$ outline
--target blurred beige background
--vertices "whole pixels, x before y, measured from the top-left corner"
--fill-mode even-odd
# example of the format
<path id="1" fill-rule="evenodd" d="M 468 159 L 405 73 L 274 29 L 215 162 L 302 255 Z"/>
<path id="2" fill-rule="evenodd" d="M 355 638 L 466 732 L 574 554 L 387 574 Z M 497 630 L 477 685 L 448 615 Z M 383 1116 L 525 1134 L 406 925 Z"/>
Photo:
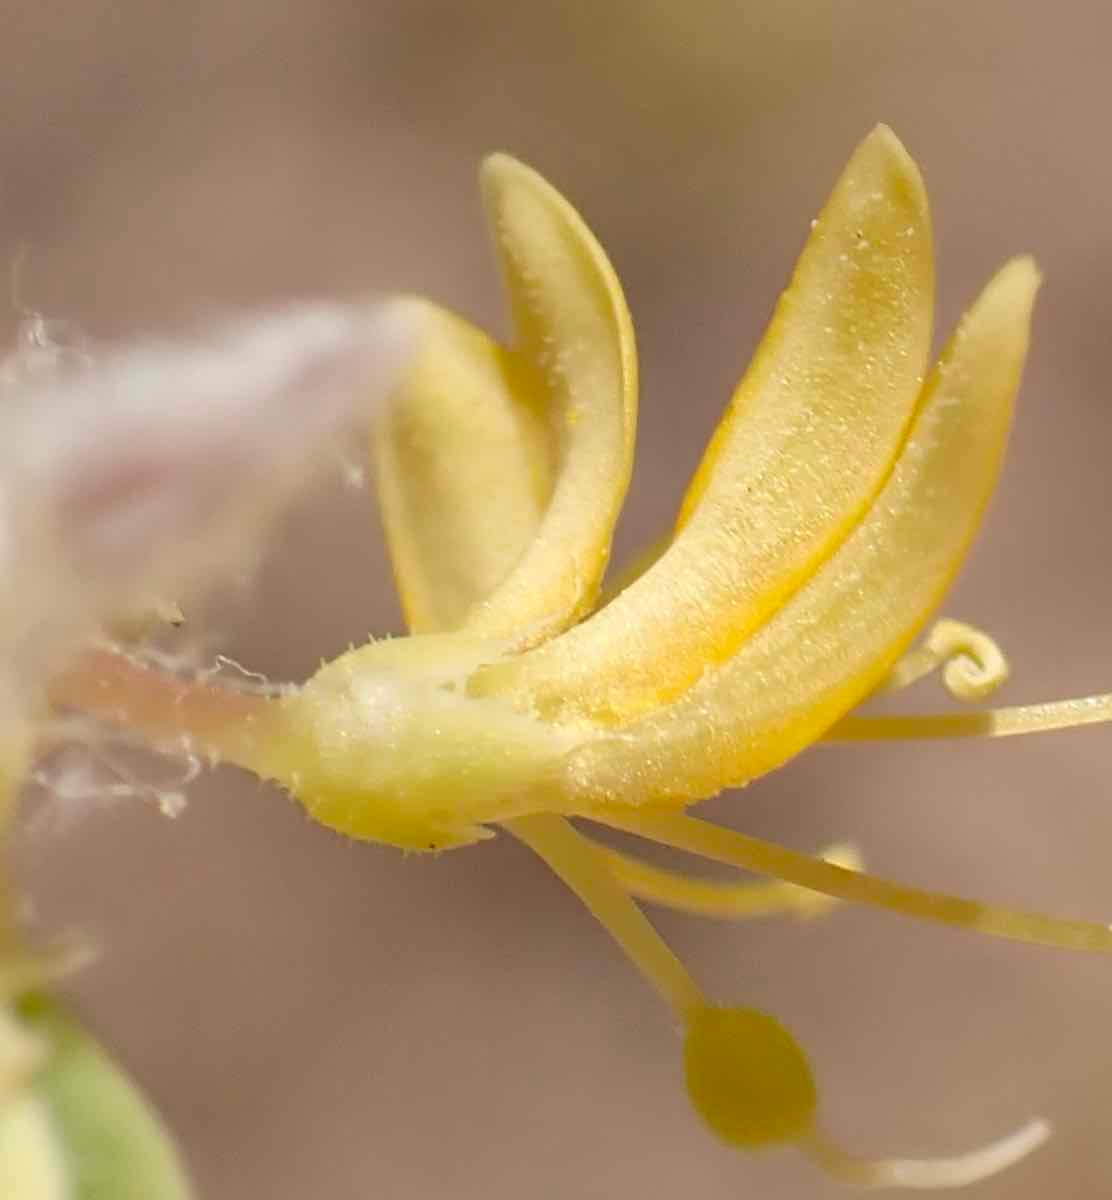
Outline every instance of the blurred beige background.
<path id="1" fill-rule="evenodd" d="M 25 245 L 22 302 L 106 338 L 190 321 L 231 305 L 414 288 L 496 324 L 502 319 L 473 179 L 479 155 L 503 147 L 535 163 L 578 204 L 614 258 L 637 320 L 644 373 L 639 471 L 620 534 L 624 551 L 665 524 L 821 202 L 854 144 L 877 119 L 892 123 L 924 166 L 937 218 L 943 330 L 1003 256 L 1031 249 L 1048 274 L 1013 452 L 983 539 L 947 611 L 992 627 L 1014 658 L 1013 701 L 1112 687 L 1109 543 L 1112 236 L 1107 6 L 1019 0 L 759 0 L 613 0 L 581 5 L 479 0 L 5 1 L 0 7 L 0 265 Z M 230 774 L 204 779 L 176 823 L 140 803 L 94 811 L 52 834 L 27 833 L 20 855 L 44 925 L 92 930 L 106 953 L 72 988 L 84 1014 L 151 1091 L 181 1137 L 207 1200 L 397 1197 L 824 1197 L 842 1194 L 789 1153 L 746 1159 L 715 1143 L 690 1112 L 679 1079 L 679 1045 L 667 1016 L 586 915 L 536 861 L 505 840 L 434 861 L 348 844 L 309 824 L 278 796 Z M 1112 1051 L 1106 1031 L 1112 973 L 1108 961 L 1012 947 L 867 912 L 843 911 L 824 923 L 727 926 L 663 916 L 659 925 L 717 995 L 772 1008 L 813 1051 L 831 1128 L 862 1151 L 930 1154 L 963 1150 L 1041 1112 L 1058 1125 L 1056 1140 L 1027 1165 L 979 1188 L 982 1198 L 1105 1197 L 1112 1191 Z M 1112 731 L 989 745 L 819 749 L 772 778 L 709 806 L 716 817 L 806 848 L 850 834 L 876 870 L 919 883 L 1095 918 L 1112 913 Z M 295 511 L 254 586 L 213 616 L 223 649 L 275 678 L 299 678 L 351 641 L 400 627 L 370 496 L 335 484 Z M 13 337 L 20 313 L 4 305 L 4 330 Z"/>

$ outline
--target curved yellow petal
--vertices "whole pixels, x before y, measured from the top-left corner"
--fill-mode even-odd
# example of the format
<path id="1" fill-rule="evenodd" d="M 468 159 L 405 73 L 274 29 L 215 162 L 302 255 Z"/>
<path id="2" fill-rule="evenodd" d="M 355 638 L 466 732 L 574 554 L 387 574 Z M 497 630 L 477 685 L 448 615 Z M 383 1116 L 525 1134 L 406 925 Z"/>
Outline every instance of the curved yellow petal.
<path id="1" fill-rule="evenodd" d="M 625 722 L 676 697 L 733 652 L 828 557 L 862 515 L 887 476 L 912 418 L 929 352 L 933 291 L 931 236 L 926 196 L 918 170 L 894 134 L 881 126 L 857 149 L 819 219 L 769 329 L 692 483 L 673 544 L 654 566 L 596 616 L 544 648 L 486 672 L 476 689 L 524 696 L 543 715 L 576 714 L 607 722 Z"/>
<path id="2" fill-rule="evenodd" d="M 552 454 L 538 381 L 522 360 L 460 317 L 417 298 L 404 297 L 395 303 L 405 308 L 409 325 L 423 331 L 413 361 L 376 429 L 372 448 L 381 513 L 404 613 L 413 633 L 443 631 L 460 627 L 475 604 L 492 593 L 527 549 L 541 520 L 552 489 Z"/>
<path id="3" fill-rule="evenodd" d="M 611 737 L 583 748 L 572 757 L 573 785 L 595 803 L 699 798 L 745 782 L 787 761 L 875 688 L 941 600 L 961 564 L 997 478 L 1027 346 L 1030 316 L 1039 276 L 1030 259 L 1016 259 L 1000 270 L 965 318 L 926 387 L 923 405 L 894 471 L 863 522 L 809 583 L 727 663 L 710 673 L 674 704 Z"/>
<path id="4" fill-rule="evenodd" d="M 503 154 L 487 159 L 482 172 L 484 196 L 509 295 L 515 330 L 515 350 L 541 380 L 556 463 L 555 482 L 549 504 L 533 541 L 508 576 L 468 617 L 465 628 L 481 636 L 515 639 L 518 644 L 533 644 L 568 626 L 592 608 L 607 561 L 613 530 L 631 474 L 636 421 L 637 369 L 632 326 L 620 285 L 601 247 L 569 203 L 533 170 Z"/>

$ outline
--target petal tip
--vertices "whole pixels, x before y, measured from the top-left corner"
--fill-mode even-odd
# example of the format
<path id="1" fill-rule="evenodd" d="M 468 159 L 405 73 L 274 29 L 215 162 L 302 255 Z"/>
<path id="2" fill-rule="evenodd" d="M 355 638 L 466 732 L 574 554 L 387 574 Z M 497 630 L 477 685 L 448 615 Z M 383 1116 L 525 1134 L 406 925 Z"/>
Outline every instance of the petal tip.
<path id="1" fill-rule="evenodd" d="M 926 211 L 928 205 L 925 185 L 918 165 L 902 141 L 887 124 L 877 124 L 858 146 L 851 161 L 851 166 L 875 174 L 888 180 L 890 186 L 897 183 L 909 191 L 915 207 Z"/>
<path id="2" fill-rule="evenodd" d="M 985 286 L 975 305 L 966 318 L 965 325 L 976 310 L 994 316 L 981 318 L 987 325 L 1002 330 L 1027 326 L 1030 321 L 1036 297 L 1043 281 L 1043 276 L 1032 255 L 1022 255 L 1012 258 L 1003 264 Z"/>
<path id="3" fill-rule="evenodd" d="M 1043 284 L 1045 277 L 1033 255 L 1025 254 L 1010 259 L 999 271 L 998 278 L 1002 280 L 1006 278 L 1013 287 L 1027 291 L 1034 295 Z"/>
<path id="4" fill-rule="evenodd" d="M 875 153 L 881 154 L 897 162 L 913 162 L 910 154 L 903 142 L 891 127 L 885 123 L 879 123 L 874 126 L 860 143 L 859 151 L 867 149 Z"/>
<path id="5" fill-rule="evenodd" d="M 479 180 L 481 191 L 488 203 L 494 201 L 504 189 L 512 185 L 515 180 L 520 182 L 539 181 L 541 178 L 535 170 L 519 159 L 505 151 L 496 151 L 485 156 L 480 165 Z"/>
<path id="6" fill-rule="evenodd" d="M 864 140 L 865 143 L 874 142 L 882 144 L 887 148 L 898 153 L 907 153 L 901 140 L 889 124 L 879 121 L 869 132 Z"/>

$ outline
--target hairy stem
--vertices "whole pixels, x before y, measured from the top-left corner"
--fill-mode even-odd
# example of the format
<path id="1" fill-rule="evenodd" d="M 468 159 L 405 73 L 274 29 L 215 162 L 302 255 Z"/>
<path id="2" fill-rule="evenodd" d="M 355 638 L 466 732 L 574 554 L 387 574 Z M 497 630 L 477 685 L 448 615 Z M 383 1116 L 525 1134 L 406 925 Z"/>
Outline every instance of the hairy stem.
<path id="1" fill-rule="evenodd" d="M 187 747 L 214 762 L 225 761 L 254 770 L 259 760 L 262 741 L 272 739 L 280 717 L 277 705 L 269 697 L 236 690 L 220 683 L 181 678 L 104 646 L 86 649 L 49 682 L 48 695 L 53 704 L 78 711 L 110 725 L 139 733 L 158 749 L 175 752 Z"/>

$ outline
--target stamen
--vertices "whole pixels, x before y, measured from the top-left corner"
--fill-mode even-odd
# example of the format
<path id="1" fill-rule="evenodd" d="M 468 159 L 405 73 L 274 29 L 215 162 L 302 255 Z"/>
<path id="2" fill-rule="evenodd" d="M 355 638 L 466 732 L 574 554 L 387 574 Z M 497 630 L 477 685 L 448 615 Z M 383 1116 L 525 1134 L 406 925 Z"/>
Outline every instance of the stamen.
<path id="1" fill-rule="evenodd" d="M 538 814 L 504 821 L 505 828 L 531 848 L 578 897 L 619 945 L 630 960 L 676 1012 L 686 1024 L 706 1007 L 706 1001 L 699 987 L 635 903 L 621 888 L 601 861 L 593 846 L 561 816 Z"/>
<path id="2" fill-rule="evenodd" d="M 970 1153 L 948 1158 L 926 1159 L 865 1159 L 848 1154 L 816 1129 L 800 1142 L 798 1147 L 830 1176 L 851 1185 L 870 1188 L 899 1187 L 921 1190 L 957 1188 L 974 1184 L 1011 1167 L 1042 1145 L 1050 1136 L 1051 1128 L 1045 1120 L 1034 1119 L 1011 1134 Z"/>
<path id="3" fill-rule="evenodd" d="M 623 812 L 610 808 L 590 815 L 590 820 L 716 861 L 793 883 L 845 900 L 882 908 L 927 921 L 967 928 L 1011 940 L 1060 948 L 1112 952 L 1112 927 L 1106 924 L 1054 918 L 1037 913 L 1014 910 L 964 898 L 918 889 L 852 870 L 682 814 Z"/>
<path id="4" fill-rule="evenodd" d="M 896 740 L 984 737 L 991 738 L 1046 732 L 1112 721 L 1112 692 L 1091 696 L 1031 705 L 1004 707 L 969 713 L 952 713 L 846 717 L 832 727 L 823 737 L 827 741 Z"/>
<path id="5" fill-rule="evenodd" d="M 934 625 L 923 644 L 904 655 L 896 664 L 887 678 L 874 694 L 883 695 L 902 690 L 942 667 L 944 686 L 955 699 L 970 701 L 984 699 L 1007 680 L 1009 672 L 1008 663 L 1000 647 L 990 635 L 968 624 L 944 618 Z"/>
<path id="6" fill-rule="evenodd" d="M 733 883 L 706 880 L 650 864 L 635 856 L 596 844 L 608 868 L 625 891 L 645 901 L 679 911 L 718 919 L 743 919 L 788 913 L 802 920 L 817 918 L 831 911 L 839 902 L 833 897 L 781 880 L 759 883 Z M 863 869 L 857 849 L 849 844 L 836 844 L 821 852 L 822 859 L 855 871 Z"/>
<path id="7" fill-rule="evenodd" d="M 185 745 L 215 761 L 226 761 L 250 768 L 257 758 L 256 749 L 270 725 L 278 718 L 278 709 L 264 696 L 238 691 L 215 683 L 184 679 L 143 663 L 105 645 L 86 649 L 49 683 L 48 693 L 52 703 L 81 711 L 112 726 L 140 733 L 158 748 L 177 753 Z"/>

